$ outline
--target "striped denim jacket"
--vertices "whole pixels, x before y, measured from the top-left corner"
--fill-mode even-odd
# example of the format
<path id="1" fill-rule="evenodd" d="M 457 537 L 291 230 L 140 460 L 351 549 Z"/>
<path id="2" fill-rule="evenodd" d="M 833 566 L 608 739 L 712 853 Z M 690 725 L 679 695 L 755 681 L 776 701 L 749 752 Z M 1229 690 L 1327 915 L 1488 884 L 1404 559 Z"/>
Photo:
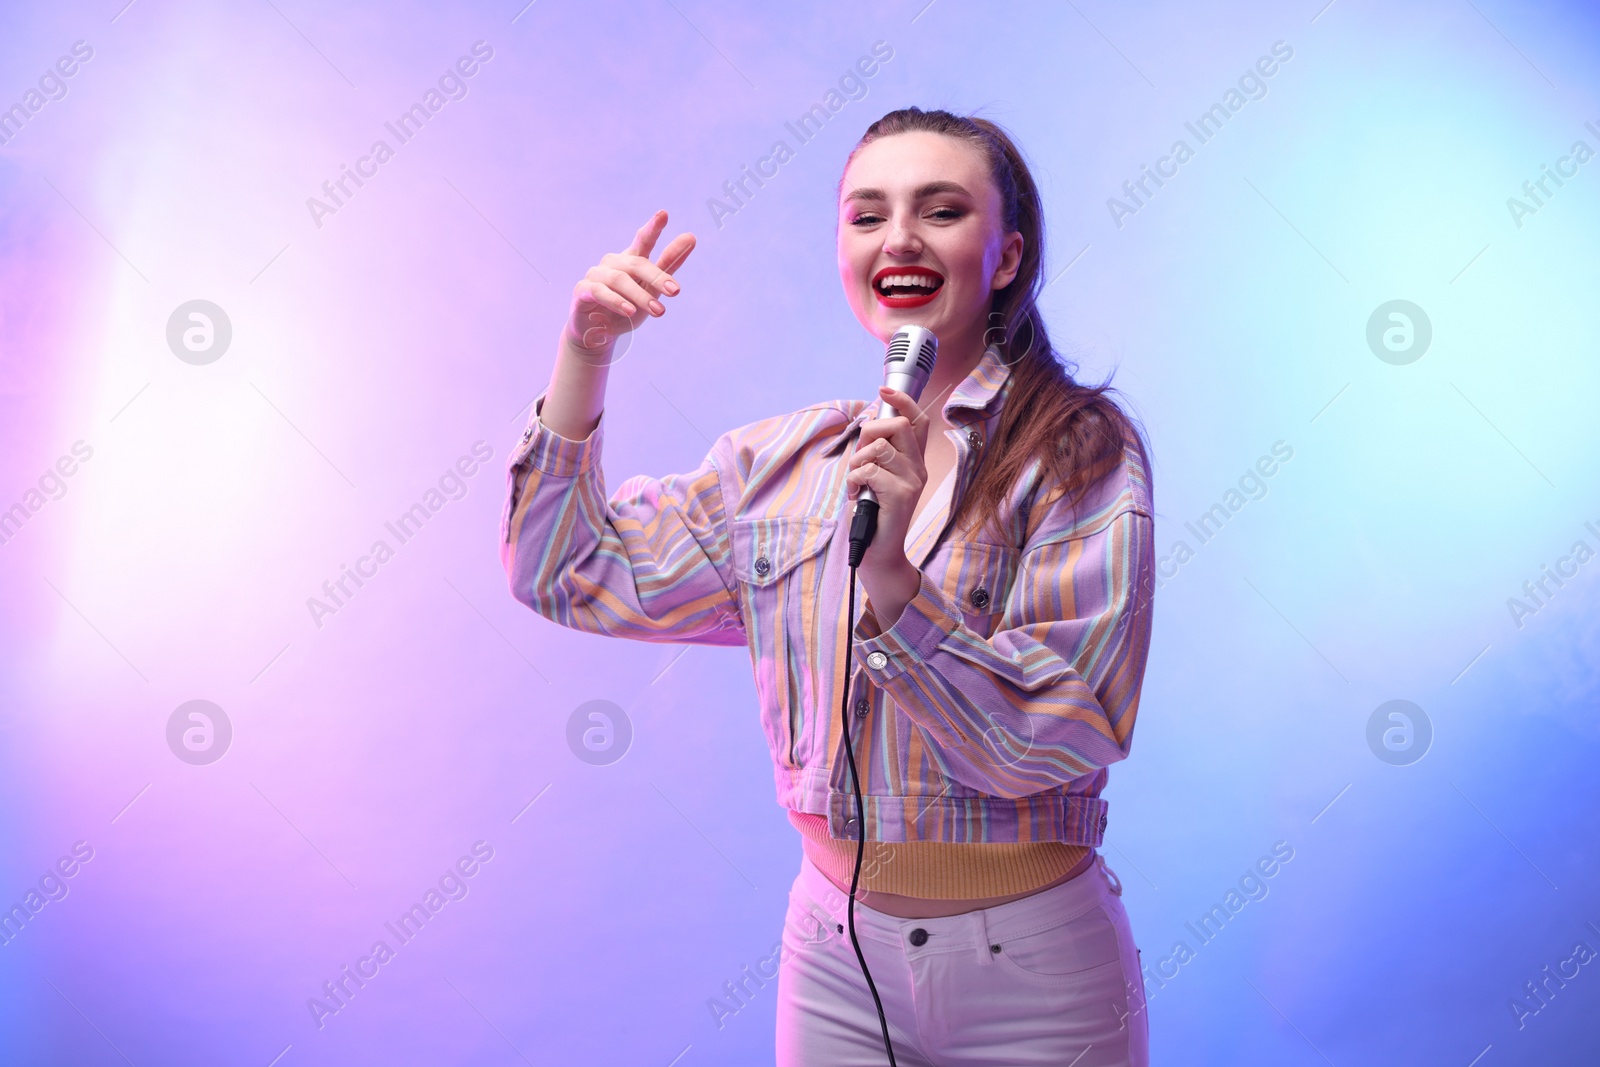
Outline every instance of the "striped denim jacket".
<path id="1" fill-rule="evenodd" d="M 1124 443 L 1124 463 L 1071 501 L 1041 483 L 1036 462 L 1018 482 L 1001 514 L 1004 536 L 945 530 L 997 423 L 1012 378 L 992 347 L 943 405 L 958 462 L 907 535 L 907 556 L 921 571 L 920 589 L 893 626 L 883 632 L 859 589 L 855 625 L 847 628 L 848 534 L 847 463 L 860 423 L 876 414 L 877 402 L 833 400 L 723 433 L 699 467 L 688 474 L 628 478 L 607 500 L 600 460 L 604 421 L 581 443 L 560 437 L 539 422 L 542 395 L 509 462 L 501 551 L 514 596 L 549 620 L 586 632 L 645 640 L 749 647 L 780 805 L 825 816 L 836 839 L 858 836 L 839 716 L 845 630 L 854 641 L 848 717 L 862 782 L 868 839 L 890 841 L 1101 843 L 1106 821 L 1106 767 L 1129 753 L 1150 637 L 1154 561 L 1149 461 L 1137 440 Z"/>

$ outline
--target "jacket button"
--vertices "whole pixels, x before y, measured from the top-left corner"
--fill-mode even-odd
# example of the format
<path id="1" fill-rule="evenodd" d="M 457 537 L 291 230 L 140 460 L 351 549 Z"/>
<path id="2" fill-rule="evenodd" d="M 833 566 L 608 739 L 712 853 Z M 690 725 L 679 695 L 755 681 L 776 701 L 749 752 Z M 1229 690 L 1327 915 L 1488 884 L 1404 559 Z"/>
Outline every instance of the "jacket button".
<path id="1" fill-rule="evenodd" d="M 978 587 L 971 592 L 970 598 L 973 605 L 981 611 L 987 607 L 990 602 L 990 596 L 987 590 L 982 587 Z"/>
<path id="2" fill-rule="evenodd" d="M 870 702 L 867 698 L 862 698 L 855 704 L 855 710 L 858 717 L 865 717 L 868 713 L 870 709 Z"/>
<path id="3" fill-rule="evenodd" d="M 532 427 L 528 427 L 522 435 L 522 440 L 526 441 L 530 440 L 534 432 Z"/>
<path id="4" fill-rule="evenodd" d="M 1099 820 L 1099 829 L 1102 833 L 1106 829 L 1107 823 L 1107 814 L 1102 813 Z"/>
<path id="5" fill-rule="evenodd" d="M 970 445 L 974 448 L 982 447 L 982 439 L 981 435 L 978 431 L 974 430 L 968 433 L 968 440 Z"/>
<path id="6" fill-rule="evenodd" d="M 926 943 L 929 936 L 926 930 L 920 927 L 912 930 L 909 935 L 909 941 L 913 946 L 920 947 Z"/>
<path id="7" fill-rule="evenodd" d="M 763 556 L 758 556 L 754 563 L 754 569 L 759 576 L 765 577 L 771 571 L 771 564 L 767 557 Z"/>
<path id="8" fill-rule="evenodd" d="M 880 651 L 873 651 L 867 657 L 867 663 L 873 670 L 881 670 L 888 664 L 888 658 L 886 654 Z"/>
<path id="9" fill-rule="evenodd" d="M 852 817 L 847 819 L 843 826 L 844 834 L 846 839 L 854 840 L 858 835 L 857 828 L 859 824 L 856 819 Z"/>

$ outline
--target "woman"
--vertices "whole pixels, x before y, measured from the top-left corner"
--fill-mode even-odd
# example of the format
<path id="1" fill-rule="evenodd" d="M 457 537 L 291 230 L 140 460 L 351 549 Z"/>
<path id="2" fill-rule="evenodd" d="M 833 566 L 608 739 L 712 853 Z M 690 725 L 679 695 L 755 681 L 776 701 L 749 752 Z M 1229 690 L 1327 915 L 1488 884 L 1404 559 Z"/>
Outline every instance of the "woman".
<path id="1" fill-rule="evenodd" d="M 1054 354 L 1035 303 L 1043 272 L 1042 211 L 1036 185 L 1012 140 L 991 122 L 913 108 L 889 113 L 870 127 L 847 161 L 839 191 L 838 262 L 845 295 L 862 326 L 885 343 L 901 324 L 926 326 L 940 339 L 939 358 L 920 400 L 882 388 L 897 416 L 880 420 L 877 402 L 831 401 L 729 431 L 692 474 L 630 479 L 607 501 L 600 466 L 604 385 L 617 338 L 663 312 L 695 238 L 681 234 L 650 262 L 667 217 L 658 211 L 624 252 L 606 255 L 577 285 L 551 380 L 512 458 L 502 554 L 515 596 L 550 619 L 584 631 L 641 639 L 749 646 L 780 796 L 803 840 L 803 865 L 791 891 L 779 972 L 778 1063 L 834 1066 L 887 1063 L 878 1012 L 846 931 L 846 905 L 860 837 L 838 706 L 844 700 L 863 789 L 867 859 L 853 925 L 877 988 L 898 1064 L 1146 1064 L 1148 1043 L 1141 968 L 1116 880 L 1095 850 L 1104 832 L 1106 766 L 1128 754 L 1148 647 L 1153 562 L 1150 475 L 1140 431 L 1101 388 L 1076 384 Z M 847 619 L 850 503 L 864 485 L 879 499 L 878 531 L 858 569 L 864 597 L 857 619 Z"/>

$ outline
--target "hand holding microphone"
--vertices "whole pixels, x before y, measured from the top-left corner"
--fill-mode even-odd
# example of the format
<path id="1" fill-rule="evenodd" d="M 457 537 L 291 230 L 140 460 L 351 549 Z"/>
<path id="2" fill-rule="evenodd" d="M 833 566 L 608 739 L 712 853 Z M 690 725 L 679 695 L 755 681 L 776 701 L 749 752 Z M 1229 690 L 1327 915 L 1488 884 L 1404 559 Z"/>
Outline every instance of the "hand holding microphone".
<path id="1" fill-rule="evenodd" d="M 846 479 L 856 502 L 850 534 L 852 567 L 862 563 L 877 531 L 880 499 L 889 507 L 885 530 L 893 542 L 873 555 L 897 565 L 904 560 L 903 543 L 913 513 L 925 486 L 927 475 L 923 459 L 930 418 L 917 404 L 937 359 L 937 338 L 924 327 L 908 325 L 897 330 L 889 343 L 885 363 L 885 383 L 880 392 L 879 419 L 863 422 Z"/>

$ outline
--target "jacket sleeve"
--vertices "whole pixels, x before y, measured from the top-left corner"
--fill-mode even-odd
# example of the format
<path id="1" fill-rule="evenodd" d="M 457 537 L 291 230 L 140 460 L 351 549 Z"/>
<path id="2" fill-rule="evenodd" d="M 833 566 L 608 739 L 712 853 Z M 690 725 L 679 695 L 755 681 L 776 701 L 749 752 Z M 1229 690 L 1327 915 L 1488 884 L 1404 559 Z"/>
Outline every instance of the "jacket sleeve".
<path id="1" fill-rule="evenodd" d="M 509 461 L 507 499 L 502 520 L 501 554 L 513 595 L 539 614 L 562 625 L 590 633 L 644 640 L 739 646 L 747 642 L 733 571 L 717 450 L 727 442 L 726 434 L 693 472 L 659 478 L 631 477 L 607 501 L 600 460 L 604 421 L 582 442 L 557 436 L 538 419 L 544 395 L 536 400 L 529 427 Z"/>
<path id="2" fill-rule="evenodd" d="M 1064 784 L 1128 756 L 1151 632 L 1154 561 L 1151 514 L 1131 493 L 1093 520 L 1074 526 L 1063 503 L 1053 506 L 1024 545 L 1015 580 L 992 638 L 986 638 L 964 624 L 961 607 L 924 574 L 918 591 L 892 626 L 882 633 L 870 609 L 857 622 L 855 653 L 867 674 L 936 745 L 946 775 L 991 797 L 1017 798 Z"/>

